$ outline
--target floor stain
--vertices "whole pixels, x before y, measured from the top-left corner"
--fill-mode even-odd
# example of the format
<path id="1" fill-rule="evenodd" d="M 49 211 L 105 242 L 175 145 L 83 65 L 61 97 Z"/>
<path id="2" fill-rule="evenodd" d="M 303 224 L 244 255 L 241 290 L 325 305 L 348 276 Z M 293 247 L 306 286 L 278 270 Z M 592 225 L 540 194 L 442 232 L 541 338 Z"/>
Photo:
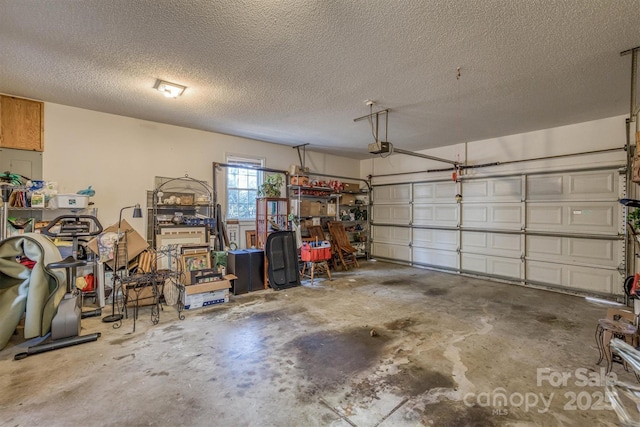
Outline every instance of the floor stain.
<path id="1" fill-rule="evenodd" d="M 443 427 L 495 427 L 501 425 L 508 420 L 502 419 L 500 415 L 494 415 L 491 408 L 478 406 L 467 406 L 462 402 L 443 401 L 426 406 L 421 416 L 421 420 L 422 424 Z"/>
<path id="2" fill-rule="evenodd" d="M 407 328 L 411 326 L 416 323 L 410 318 L 401 318 L 403 319 L 398 319 L 384 324 L 384 327 L 389 330 L 402 330 Z"/>
<path id="3" fill-rule="evenodd" d="M 109 341 L 109 344 L 114 345 L 120 345 L 125 343 L 133 339 L 134 337 L 133 335 L 130 335 L 126 336 L 122 336 L 124 337 L 114 339 Z"/>
<path id="4" fill-rule="evenodd" d="M 441 373 L 421 366 L 410 363 L 411 364 L 399 366 L 399 372 L 390 376 L 385 379 L 385 383 L 393 388 L 400 389 L 399 395 L 403 395 L 418 396 L 431 389 L 436 388 L 453 388 L 455 384 L 452 378 Z"/>
<path id="5" fill-rule="evenodd" d="M 385 280 L 380 284 L 388 286 L 404 285 L 406 286 L 415 285 L 419 283 L 420 282 L 418 282 L 411 280 L 399 278 L 394 278 L 392 279 Z"/>
<path id="6" fill-rule="evenodd" d="M 172 324 L 168 326 L 164 328 L 163 327 L 163 332 L 184 331 L 183 330 L 185 329 L 182 327 L 178 325 L 180 324 Z"/>
<path id="7" fill-rule="evenodd" d="M 538 315 L 535 317 L 536 321 L 547 324 L 552 324 L 557 323 L 559 319 L 554 315 L 548 315 L 544 314 L 542 315 Z"/>
<path id="8" fill-rule="evenodd" d="M 426 289 L 423 293 L 423 295 L 428 296 L 442 296 L 446 295 L 451 291 L 447 288 L 436 288 L 438 287 L 432 288 L 431 287 Z"/>
<path id="9" fill-rule="evenodd" d="M 152 373 L 150 376 L 152 377 L 157 376 L 169 376 L 169 373 L 165 371 L 161 371 L 161 372 Z"/>
<path id="10" fill-rule="evenodd" d="M 347 382 L 349 377 L 365 370 L 379 363 L 381 354 L 385 345 L 389 339 L 383 335 L 372 337 L 368 328 L 355 328 L 350 330 L 333 332 L 324 331 L 303 335 L 290 342 L 287 346 L 296 352 L 297 358 L 296 366 L 305 371 L 306 376 L 310 382 L 319 387 L 330 387 Z"/>

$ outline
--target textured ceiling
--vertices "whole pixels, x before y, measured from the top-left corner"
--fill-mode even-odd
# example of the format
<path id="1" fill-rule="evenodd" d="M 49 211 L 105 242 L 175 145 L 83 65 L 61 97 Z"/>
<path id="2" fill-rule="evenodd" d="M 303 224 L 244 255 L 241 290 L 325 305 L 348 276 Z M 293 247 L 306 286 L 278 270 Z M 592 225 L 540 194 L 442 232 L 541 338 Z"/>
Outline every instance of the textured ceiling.
<path id="1" fill-rule="evenodd" d="M 390 107 L 387 139 L 403 150 L 418 150 L 625 114 L 629 112 L 630 56 L 621 57 L 619 52 L 640 45 L 640 0 L 229 0 L 207 1 L 161 0 L 0 0 L 0 92 L 98 111 L 291 145 L 310 143 L 308 149 L 359 158 L 369 157 L 366 146 L 374 140 L 368 122 L 352 120 L 369 113 L 365 100 L 376 100 L 374 111 Z M 182 98 L 168 99 L 152 89 L 157 77 L 188 86 Z"/>

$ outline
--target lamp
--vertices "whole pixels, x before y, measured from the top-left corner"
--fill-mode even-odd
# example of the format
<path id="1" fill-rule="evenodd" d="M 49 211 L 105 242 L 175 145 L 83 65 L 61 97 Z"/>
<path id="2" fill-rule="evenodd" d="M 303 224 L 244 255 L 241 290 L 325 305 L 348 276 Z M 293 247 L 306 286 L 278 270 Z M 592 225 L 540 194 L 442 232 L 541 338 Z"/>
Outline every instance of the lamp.
<path id="1" fill-rule="evenodd" d="M 115 302 L 117 294 L 116 289 L 116 279 L 119 262 L 118 258 L 119 250 L 118 246 L 120 237 L 120 230 L 123 211 L 127 209 L 133 208 L 133 218 L 140 218 L 143 216 L 140 204 L 124 207 L 120 211 L 118 223 L 116 248 L 115 253 L 113 277 L 112 288 L 112 314 L 103 318 L 102 321 L 106 323 L 119 322 L 124 316 L 120 313 L 115 314 Z M 126 248 L 126 239 L 125 241 L 125 250 Z M 125 259 L 125 265 L 128 260 Z"/>
<path id="2" fill-rule="evenodd" d="M 158 79 L 155 84 L 154 88 L 162 93 L 166 97 L 171 98 L 175 98 L 179 96 L 183 93 L 186 88 L 186 86 L 181 85 L 173 83 Z"/>

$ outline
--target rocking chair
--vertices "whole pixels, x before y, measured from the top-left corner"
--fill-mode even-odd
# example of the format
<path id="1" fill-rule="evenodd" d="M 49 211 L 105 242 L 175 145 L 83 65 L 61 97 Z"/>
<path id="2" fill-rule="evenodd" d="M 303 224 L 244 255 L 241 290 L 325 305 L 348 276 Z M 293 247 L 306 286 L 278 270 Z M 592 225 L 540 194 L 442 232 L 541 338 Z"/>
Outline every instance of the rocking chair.
<path id="1" fill-rule="evenodd" d="M 328 224 L 328 228 L 331 239 L 334 269 L 337 269 L 339 260 L 343 270 L 347 271 L 350 265 L 355 265 L 355 267 L 359 267 L 356 257 L 357 250 L 351 244 L 348 236 L 346 233 L 343 222 L 337 221 L 330 221 Z"/>

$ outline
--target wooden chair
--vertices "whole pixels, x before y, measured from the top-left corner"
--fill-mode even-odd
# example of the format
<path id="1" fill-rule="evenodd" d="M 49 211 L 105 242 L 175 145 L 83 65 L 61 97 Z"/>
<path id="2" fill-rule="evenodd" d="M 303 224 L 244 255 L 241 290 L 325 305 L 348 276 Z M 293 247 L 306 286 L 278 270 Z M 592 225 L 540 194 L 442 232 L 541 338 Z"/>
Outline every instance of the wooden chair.
<path id="1" fill-rule="evenodd" d="M 337 268 L 339 260 L 343 270 L 348 270 L 348 265 L 355 265 L 355 267 L 359 267 L 356 257 L 357 250 L 351 244 L 342 222 L 338 221 L 330 221 L 328 224 L 329 233 L 331 237 L 331 241 L 332 247 L 334 268 Z"/>
<path id="2" fill-rule="evenodd" d="M 326 240 L 326 236 L 322 226 L 318 225 L 313 225 L 307 227 L 311 241 L 317 242 L 315 241 L 321 242 Z"/>

